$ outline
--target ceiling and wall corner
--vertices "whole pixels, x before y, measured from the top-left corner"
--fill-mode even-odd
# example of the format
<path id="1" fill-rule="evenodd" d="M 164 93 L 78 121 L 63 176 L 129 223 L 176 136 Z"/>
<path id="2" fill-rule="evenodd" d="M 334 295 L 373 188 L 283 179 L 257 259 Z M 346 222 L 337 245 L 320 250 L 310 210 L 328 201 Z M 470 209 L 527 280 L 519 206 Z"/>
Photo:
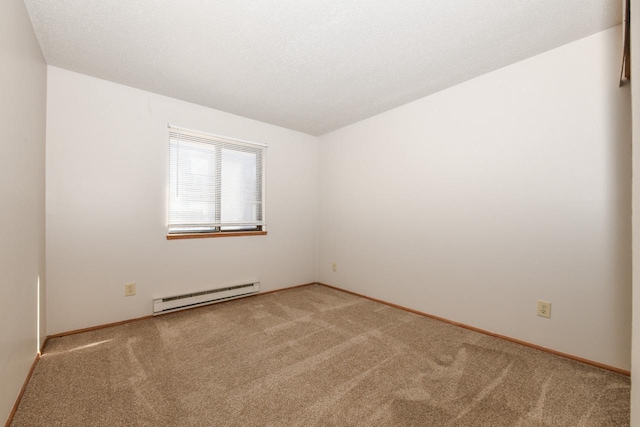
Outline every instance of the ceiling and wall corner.
<path id="1" fill-rule="evenodd" d="M 176 3 L 151 0 L 95 2 L 76 0 L 25 0 L 48 64 L 310 134 L 320 135 L 423 97 L 472 78 L 617 25 L 621 22 L 621 2 L 612 0 L 506 0 L 464 1 L 436 0 L 384 1 L 328 0 L 319 2 L 268 0 L 260 1 L 207 2 L 187 0 Z"/>

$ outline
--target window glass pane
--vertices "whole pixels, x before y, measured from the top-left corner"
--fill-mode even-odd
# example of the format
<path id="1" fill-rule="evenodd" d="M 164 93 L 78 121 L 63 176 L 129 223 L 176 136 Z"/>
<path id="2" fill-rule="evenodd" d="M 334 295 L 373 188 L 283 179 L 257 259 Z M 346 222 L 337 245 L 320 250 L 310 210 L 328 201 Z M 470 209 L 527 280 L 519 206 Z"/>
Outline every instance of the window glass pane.
<path id="1" fill-rule="evenodd" d="M 216 155 L 216 146 L 185 141 L 170 140 L 170 177 L 169 224 L 210 224 L 215 222 L 215 205 L 217 189 L 215 179 Z"/>
<path id="2" fill-rule="evenodd" d="M 257 165 L 257 151 L 241 151 L 223 148 L 222 153 L 221 194 L 221 219 L 224 224 L 255 222 L 261 219 L 260 192 Z"/>

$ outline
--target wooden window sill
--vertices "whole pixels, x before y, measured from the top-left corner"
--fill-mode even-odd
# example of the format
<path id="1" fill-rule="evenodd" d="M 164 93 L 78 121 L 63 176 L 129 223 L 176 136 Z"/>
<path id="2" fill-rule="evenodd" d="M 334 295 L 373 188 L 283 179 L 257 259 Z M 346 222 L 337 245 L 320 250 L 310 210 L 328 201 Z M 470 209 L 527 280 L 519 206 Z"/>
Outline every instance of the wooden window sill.
<path id="1" fill-rule="evenodd" d="M 183 239 L 206 238 L 232 237 L 253 236 L 258 236 L 267 235 L 267 231 L 245 231 L 243 232 L 229 232 L 207 233 L 193 233 L 173 234 L 169 234 L 166 236 L 167 240 Z"/>

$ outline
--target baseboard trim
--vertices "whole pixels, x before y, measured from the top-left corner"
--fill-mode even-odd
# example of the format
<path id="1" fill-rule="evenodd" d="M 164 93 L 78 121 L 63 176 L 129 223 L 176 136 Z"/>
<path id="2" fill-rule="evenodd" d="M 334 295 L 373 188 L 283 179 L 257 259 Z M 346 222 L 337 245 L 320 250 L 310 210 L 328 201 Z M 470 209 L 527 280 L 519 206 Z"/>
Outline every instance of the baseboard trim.
<path id="1" fill-rule="evenodd" d="M 105 324 L 84 328 L 73 330 L 55 334 L 50 335 L 46 338 L 49 339 L 58 338 L 71 335 L 98 330 L 130 323 L 144 320 L 153 318 L 155 316 L 149 315 L 146 316 Z"/>
<path id="2" fill-rule="evenodd" d="M 40 355 L 42 355 L 43 354 L 45 349 L 47 345 L 49 340 L 49 336 L 46 336 L 40 348 Z"/>
<path id="3" fill-rule="evenodd" d="M 457 326 L 480 333 L 508 341 L 568 359 L 610 371 L 626 376 L 631 376 L 631 371 L 619 368 L 584 358 L 545 347 L 514 338 L 492 332 L 461 323 L 427 313 L 416 310 L 358 293 L 354 292 L 338 287 L 319 282 L 317 284 L 376 302 L 412 313 L 437 320 Z"/>
<path id="4" fill-rule="evenodd" d="M 251 296 L 257 296 L 266 295 L 283 291 L 288 290 L 305 287 L 318 284 L 317 282 L 311 282 L 309 283 L 291 286 L 290 287 L 280 288 L 263 292 L 258 293 Z"/>
<path id="5" fill-rule="evenodd" d="M 4 427 L 10 427 L 13 421 L 15 415 L 20 404 L 29 382 L 31 378 L 37 364 L 41 357 L 41 352 L 42 352 L 47 341 L 47 338 L 45 338 L 40 350 L 36 355 L 33 361 L 19 393 L 10 412 Z"/>
<path id="6" fill-rule="evenodd" d="M 162 313 L 155 316 L 151 315 L 105 324 L 58 333 L 47 336 L 45 340 L 45 344 L 51 338 L 57 338 L 87 332 L 98 330 L 130 323 L 159 317 L 177 313 L 177 311 L 175 312 Z M 315 282 L 312 282 L 303 284 L 261 292 L 249 295 L 242 298 L 259 296 L 291 289 L 303 287 L 318 284 Z M 184 311 L 198 309 L 210 306 L 211 304 L 191 307 L 179 311 Z M 235 298 L 224 301 L 221 301 L 215 304 L 221 304 L 236 300 L 241 298 Z"/>

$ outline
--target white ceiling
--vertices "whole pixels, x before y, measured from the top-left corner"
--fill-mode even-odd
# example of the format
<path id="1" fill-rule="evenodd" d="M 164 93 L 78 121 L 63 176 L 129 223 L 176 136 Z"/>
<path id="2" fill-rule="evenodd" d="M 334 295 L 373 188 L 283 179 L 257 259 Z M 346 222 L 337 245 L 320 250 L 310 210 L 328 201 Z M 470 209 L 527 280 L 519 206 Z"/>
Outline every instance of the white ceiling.
<path id="1" fill-rule="evenodd" d="M 621 22 L 621 0 L 235 0 L 229 1 L 181 0 L 25 0 L 47 62 L 52 65 L 311 134 L 319 135 L 412 101 L 482 74 L 603 30 Z"/>

